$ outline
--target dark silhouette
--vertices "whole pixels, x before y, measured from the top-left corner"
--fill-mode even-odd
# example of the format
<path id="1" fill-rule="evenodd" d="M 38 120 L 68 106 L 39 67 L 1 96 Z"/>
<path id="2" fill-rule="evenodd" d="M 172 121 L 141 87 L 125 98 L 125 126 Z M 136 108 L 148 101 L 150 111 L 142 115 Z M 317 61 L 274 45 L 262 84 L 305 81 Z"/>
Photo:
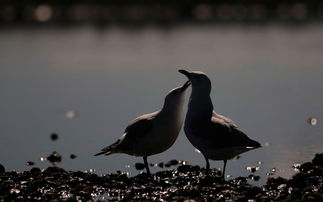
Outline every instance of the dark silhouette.
<path id="1" fill-rule="evenodd" d="M 192 84 L 192 92 L 190 98 L 187 115 L 186 116 L 184 129 L 187 137 L 193 146 L 197 148 L 203 155 L 206 161 L 206 170 L 208 174 L 210 168 L 209 159 L 216 160 L 224 160 L 224 165 L 222 175 L 222 180 L 224 177 L 227 160 L 231 159 L 244 152 L 257 148 L 261 146 L 258 142 L 251 139 L 239 129 L 237 126 L 232 120 L 213 111 L 213 105 L 210 97 L 211 87 L 211 82 L 207 76 L 207 75 L 202 72 L 189 72 L 185 70 L 180 70 L 178 71 L 188 77 Z"/>
<path id="2" fill-rule="evenodd" d="M 160 153 L 165 151 L 173 145 L 181 129 L 184 118 L 183 105 L 184 103 L 185 91 L 190 84 L 188 80 L 183 86 L 171 90 L 166 97 L 163 108 L 159 111 L 148 114 L 145 114 L 135 119 L 129 124 L 124 133 L 115 143 L 102 149 L 101 152 L 94 155 L 96 156 L 104 154 L 109 155 L 113 153 L 124 153 L 136 156 L 142 156 L 147 173 L 150 174 L 147 158 L 148 156 Z"/>

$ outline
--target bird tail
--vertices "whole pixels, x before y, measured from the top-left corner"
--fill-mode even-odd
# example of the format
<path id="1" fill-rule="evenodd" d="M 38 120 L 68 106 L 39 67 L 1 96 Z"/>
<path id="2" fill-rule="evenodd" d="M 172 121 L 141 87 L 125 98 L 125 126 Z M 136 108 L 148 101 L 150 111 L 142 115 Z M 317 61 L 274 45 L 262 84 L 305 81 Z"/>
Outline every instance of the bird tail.
<path id="1" fill-rule="evenodd" d="M 261 144 L 258 142 L 249 138 L 245 133 L 238 129 L 235 130 L 235 131 L 237 135 L 239 135 L 242 139 L 246 147 L 250 149 L 255 149 L 261 147 Z"/>
<path id="2" fill-rule="evenodd" d="M 104 151 L 100 152 L 94 155 L 94 156 L 98 156 L 103 154 L 108 155 L 112 154 L 112 152 L 110 151 Z"/>
<path id="3" fill-rule="evenodd" d="M 254 149 L 261 147 L 261 144 L 258 142 L 254 140 L 250 139 L 248 140 L 250 140 L 248 144 L 247 148 Z"/>
<path id="4" fill-rule="evenodd" d="M 119 143 L 120 145 L 121 140 L 119 138 L 116 142 L 111 145 L 108 146 L 102 149 L 101 152 L 98 153 L 93 156 L 98 156 L 103 154 L 108 155 L 113 154 L 111 153 L 115 153 L 119 150 L 117 150 Z"/>

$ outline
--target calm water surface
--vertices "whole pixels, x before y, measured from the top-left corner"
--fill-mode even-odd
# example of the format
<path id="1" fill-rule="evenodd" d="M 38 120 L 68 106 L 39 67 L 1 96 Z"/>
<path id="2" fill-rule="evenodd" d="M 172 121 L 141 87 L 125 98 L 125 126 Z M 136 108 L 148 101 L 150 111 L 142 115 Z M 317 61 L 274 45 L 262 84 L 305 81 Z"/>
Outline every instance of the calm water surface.
<path id="1" fill-rule="evenodd" d="M 27 170 L 26 161 L 34 161 L 41 169 L 50 165 L 46 162 L 40 162 L 38 158 L 47 156 L 53 151 L 59 151 L 63 156 L 63 162 L 59 165 L 66 169 L 79 170 L 95 169 L 98 174 L 120 170 L 135 175 L 139 172 L 132 167 L 137 162 L 142 162 L 141 158 L 118 154 L 107 157 L 92 156 L 103 147 L 113 142 L 121 135 L 129 121 L 139 115 L 157 110 L 162 106 L 164 97 L 170 89 L 182 85 L 186 78 L 176 70 L 184 67 L 190 70 L 201 70 L 208 74 L 213 84 L 212 97 L 216 111 L 231 118 L 251 137 L 266 146 L 262 148 L 243 154 L 239 160 L 229 161 L 226 173 L 234 177 L 250 175 L 245 166 L 260 166 L 260 170 L 256 172 L 265 180 L 266 174 L 272 167 L 277 169 L 276 175 L 288 177 L 294 173 L 292 165 L 310 160 L 316 152 L 323 152 L 323 90 L 323 27 L 319 26 L 296 27 L 270 26 L 261 27 L 247 26 L 196 26 L 190 25 L 169 29 L 151 27 L 135 30 L 116 27 L 98 31 L 91 27 L 38 29 L 13 29 L 0 31 L 0 161 L 7 170 Z M 173 159 L 181 159 L 193 164 L 205 166 L 204 160 L 200 154 L 195 152 L 182 131 L 174 146 L 166 152 L 148 158 L 149 162 L 156 163 Z M 52 132 L 59 134 L 59 139 L 53 143 L 49 137 Z M 315 127 L 307 122 L 310 117 L 315 117 L 318 121 Z M 71 110 L 76 113 L 76 117 L 68 118 L 65 114 Z M 222 167 L 222 162 L 213 162 L 211 167 Z M 68 158 L 71 153 L 76 154 L 77 158 L 73 160 Z M 258 165 L 257 160 L 263 163 Z"/>

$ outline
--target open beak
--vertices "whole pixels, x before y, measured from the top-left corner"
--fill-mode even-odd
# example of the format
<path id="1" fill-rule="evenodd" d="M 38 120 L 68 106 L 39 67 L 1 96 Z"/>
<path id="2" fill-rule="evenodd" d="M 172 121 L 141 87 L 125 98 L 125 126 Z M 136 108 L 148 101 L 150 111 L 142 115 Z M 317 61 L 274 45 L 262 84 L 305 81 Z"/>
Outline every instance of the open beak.
<path id="1" fill-rule="evenodd" d="M 188 82 L 187 80 L 181 88 L 181 91 L 185 91 L 191 84 L 192 83 L 188 80 Z"/>
<path id="2" fill-rule="evenodd" d="M 190 73 L 188 71 L 181 69 L 179 70 L 178 71 L 188 77 L 189 80 L 190 78 Z"/>

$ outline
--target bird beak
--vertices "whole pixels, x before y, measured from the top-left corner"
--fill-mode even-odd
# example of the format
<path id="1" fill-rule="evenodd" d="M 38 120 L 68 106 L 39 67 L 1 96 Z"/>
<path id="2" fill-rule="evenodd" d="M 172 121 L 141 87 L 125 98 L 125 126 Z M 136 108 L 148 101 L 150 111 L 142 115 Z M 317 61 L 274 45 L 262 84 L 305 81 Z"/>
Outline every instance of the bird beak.
<path id="1" fill-rule="evenodd" d="M 191 77 L 189 72 L 185 70 L 181 69 L 179 70 L 178 71 L 188 77 L 189 80 L 190 78 Z"/>
<path id="2" fill-rule="evenodd" d="M 185 91 L 191 84 L 192 83 L 188 80 L 188 82 L 187 80 L 181 88 L 181 91 Z"/>

